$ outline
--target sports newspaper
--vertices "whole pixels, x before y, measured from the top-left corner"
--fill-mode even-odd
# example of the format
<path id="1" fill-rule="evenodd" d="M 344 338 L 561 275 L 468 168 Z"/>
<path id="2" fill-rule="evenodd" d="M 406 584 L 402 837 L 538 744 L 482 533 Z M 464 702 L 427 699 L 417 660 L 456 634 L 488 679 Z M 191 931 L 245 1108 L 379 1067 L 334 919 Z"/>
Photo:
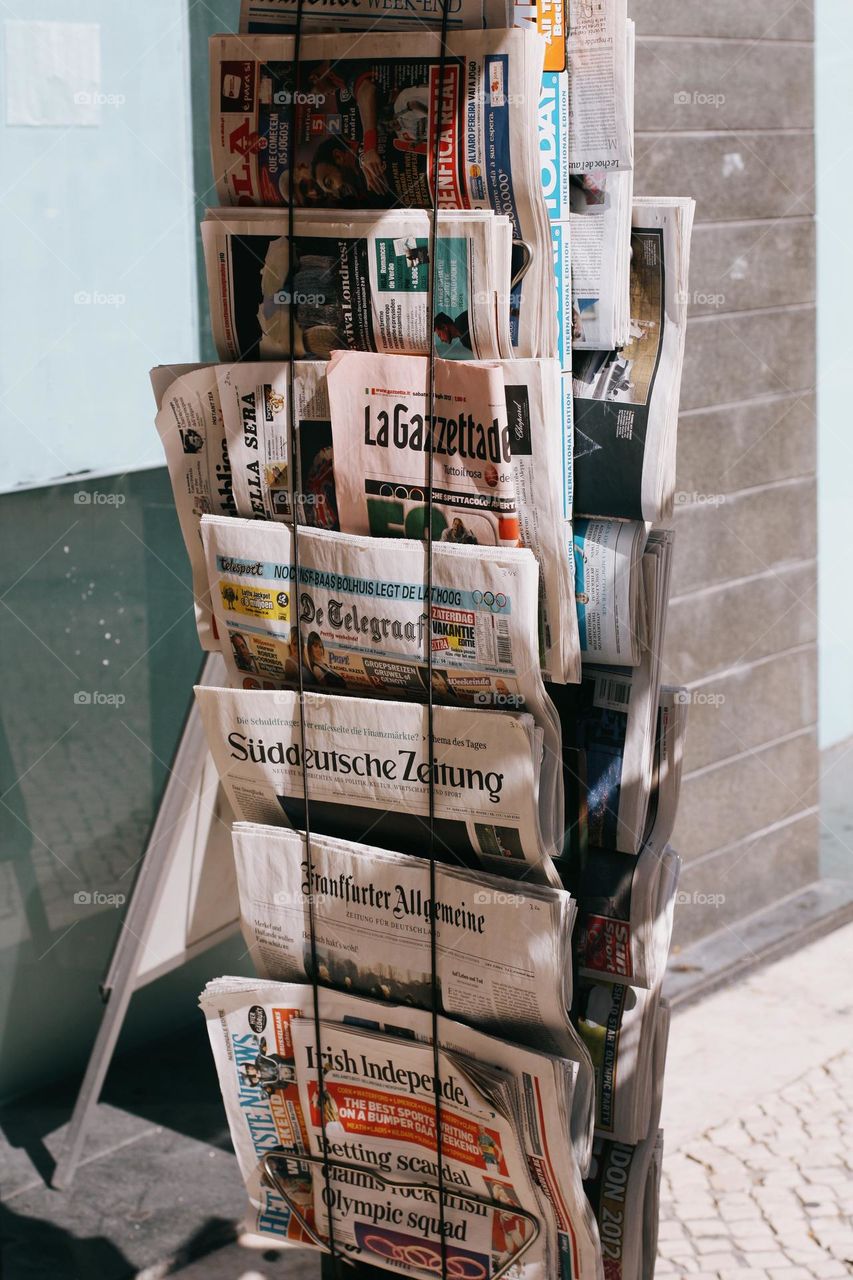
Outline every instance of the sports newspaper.
<path id="1" fill-rule="evenodd" d="M 415 357 L 403 359 L 343 351 L 332 358 L 327 375 L 335 467 L 335 491 L 341 529 L 369 536 L 424 537 L 427 486 L 431 469 L 433 487 L 432 536 L 443 543 L 476 546 L 525 544 L 533 551 L 540 565 L 542 662 L 545 673 L 560 682 L 578 678 L 577 622 L 572 589 L 572 567 L 563 535 L 563 514 L 570 501 L 570 468 L 568 444 L 561 415 L 559 369 L 555 361 L 512 361 L 479 366 L 436 362 L 436 411 L 431 424 L 424 411 L 428 390 L 428 361 Z"/>

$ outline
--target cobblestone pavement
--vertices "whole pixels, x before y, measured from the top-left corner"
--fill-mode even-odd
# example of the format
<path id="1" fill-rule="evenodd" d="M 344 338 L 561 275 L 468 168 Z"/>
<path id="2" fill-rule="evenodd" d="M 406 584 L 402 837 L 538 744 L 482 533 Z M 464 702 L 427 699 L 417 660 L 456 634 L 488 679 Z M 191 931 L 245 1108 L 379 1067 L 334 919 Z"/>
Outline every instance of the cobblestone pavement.
<path id="1" fill-rule="evenodd" d="M 853 1050 L 815 1066 L 791 1084 L 690 1141 L 664 1159 L 659 1255 L 657 1277 L 689 1277 L 693 1280 L 798 1280 L 812 1277 L 830 1279 L 853 1276 Z M 697 1065 L 697 1085 L 701 1079 L 701 1061 Z M 807 1037 L 810 1029 L 803 1024 L 800 1032 Z"/>

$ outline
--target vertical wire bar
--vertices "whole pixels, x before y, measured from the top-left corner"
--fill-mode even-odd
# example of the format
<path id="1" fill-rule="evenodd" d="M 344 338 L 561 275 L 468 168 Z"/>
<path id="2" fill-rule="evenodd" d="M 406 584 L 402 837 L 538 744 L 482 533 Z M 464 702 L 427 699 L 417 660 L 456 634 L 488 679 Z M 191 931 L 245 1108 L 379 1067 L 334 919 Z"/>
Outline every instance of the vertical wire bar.
<path id="1" fill-rule="evenodd" d="M 433 548 L 435 379 L 435 337 L 433 329 L 437 261 L 439 156 L 444 118 L 444 85 L 448 52 L 447 43 L 449 11 L 448 0 L 441 0 L 442 11 L 438 87 L 438 108 L 432 162 L 432 201 L 428 285 L 427 329 L 429 336 L 428 363 L 428 409 L 430 426 L 428 456 L 426 568 L 427 622 L 426 631 L 427 657 L 427 689 L 429 843 L 429 889 L 431 903 L 435 904 L 437 892 L 435 837 L 435 783 L 434 760 L 435 745 L 432 636 L 433 630 Z M 436 914 L 433 909 L 430 914 L 431 1014 L 436 1145 L 441 1271 L 442 1280 L 447 1280 L 448 1272 L 443 1159 L 442 1107 L 440 1071 L 439 1016 L 440 986 L 437 973 L 438 951 Z"/>
<path id="2" fill-rule="evenodd" d="M 295 406 L 296 381 L 295 374 L 295 216 L 294 205 L 297 119 L 300 84 L 302 25 L 304 0 L 296 0 L 293 58 L 293 90 L 289 104 L 288 159 L 288 318 L 289 340 L 288 419 L 290 459 L 290 486 L 294 582 L 292 597 L 298 640 L 297 680 L 301 749 L 301 770 L 304 801 L 304 825 L 308 886 L 308 911 L 314 1032 L 316 1049 L 317 1101 L 320 1119 L 323 1171 L 330 1257 L 335 1275 L 338 1271 L 338 1253 L 335 1242 L 332 1185 L 326 1133 L 325 1096 L 325 1079 L 322 1058 L 316 923 L 312 887 L 314 882 L 306 746 L 305 695 L 302 655 L 302 631 L 299 602 L 300 587 L 299 521 L 302 493 L 301 455 L 298 445 Z"/>

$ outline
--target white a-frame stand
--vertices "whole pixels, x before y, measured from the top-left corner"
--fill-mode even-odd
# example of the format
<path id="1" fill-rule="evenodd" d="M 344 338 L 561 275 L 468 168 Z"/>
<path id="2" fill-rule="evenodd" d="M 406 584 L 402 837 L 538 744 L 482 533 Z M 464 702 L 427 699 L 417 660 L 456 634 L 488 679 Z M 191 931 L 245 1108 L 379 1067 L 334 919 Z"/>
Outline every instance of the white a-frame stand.
<path id="1" fill-rule="evenodd" d="M 230 813 L 220 790 L 215 768 L 208 752 L 201 721 L 194 703 L 189 710 L 102 988 L 105 1009 L 74 1108 L 64 1146 L 51 1182 L 58 1189 L 67 1188 L 73 1179 L 132 994 L 148 983 L 231 935 L 239 927 L 235 912 L 237 892 L 230 846 Z M 199 683 L 214 685 L 225 684 L 221 657 L 210 655 Z"/>

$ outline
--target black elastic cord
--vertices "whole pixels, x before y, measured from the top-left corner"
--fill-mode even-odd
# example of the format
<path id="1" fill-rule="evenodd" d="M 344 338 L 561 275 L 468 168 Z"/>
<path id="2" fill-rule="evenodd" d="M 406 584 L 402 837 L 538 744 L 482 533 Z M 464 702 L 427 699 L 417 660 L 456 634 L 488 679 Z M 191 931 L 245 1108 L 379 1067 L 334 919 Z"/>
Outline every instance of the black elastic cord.
<path id="1" fill-rule="evenodd" d="M 434 467 L 433 436 L 435 417 L 435 340 L 434 327 L 438 231 L 438 189 L 440 148 L 444 118 L 444 84 L 448 52 L 447 43 L 449 13 L 448 0 L 440 0 L 442 7 L 440 46 L 437 119 L 434 137 L 434 154 L 432 158 L 432 207 L 429 246 L 429 264 L 427 297 L 428 367 L 428 407 L 430 427 L 428 455 L 426 569 L 427 620 L 426 633 L 427 663 L 427 688 L 429 844 L 429 893 L 431 902 L 435 903 L 437 896 L 435 813 L 435 747 L 432 634 L 433 630 L 433 545 Z M 431 1023 L 433 1051 L 433 1067 L 441 1270 L 442 1280 L 448 1278 L 446 1229 L 444 1208 L 445 1194 L 443 1163 L 442 1105 L 440 1073 L 439 1013 L 440 987 L 437 968 L 438 952 L 436 912 L 430 911 Z"/>
<path id="2" fill-rule="evenodd" d="M 314 884 L 306 745 L 305 690 L 304 685 L 302 634 L 299 603 L 300 585 L 299 522 L 302 493 L 301 456 L 299 448 L 295 407 L 296 389 L 295 364 L 295 240 L 294 181 L 296 157 L 297 107 L 300 94 L 301 47 L 304 0 L 296 0 L 293 58 L 293 86 L 288 115 L 288 288 L 289 368 L 288 413 L 290 464 L 290 488 L 294 579 L 291 598 L 292 620 L 296 622 L 298 641 L 297 682 L 301 747 L 301 770 L 305 812 L 304 823 L 308 893 L 308 911 L 313 1009 L 318 1093 L 317 1100 L 320 1120 L 329 1250 L 336 1274 L 338 1254 L 335 1243 L 332 1182 L 326 1135 L 325 1082 L 322 1056 L 317 944 L 313 889 Z"/>

